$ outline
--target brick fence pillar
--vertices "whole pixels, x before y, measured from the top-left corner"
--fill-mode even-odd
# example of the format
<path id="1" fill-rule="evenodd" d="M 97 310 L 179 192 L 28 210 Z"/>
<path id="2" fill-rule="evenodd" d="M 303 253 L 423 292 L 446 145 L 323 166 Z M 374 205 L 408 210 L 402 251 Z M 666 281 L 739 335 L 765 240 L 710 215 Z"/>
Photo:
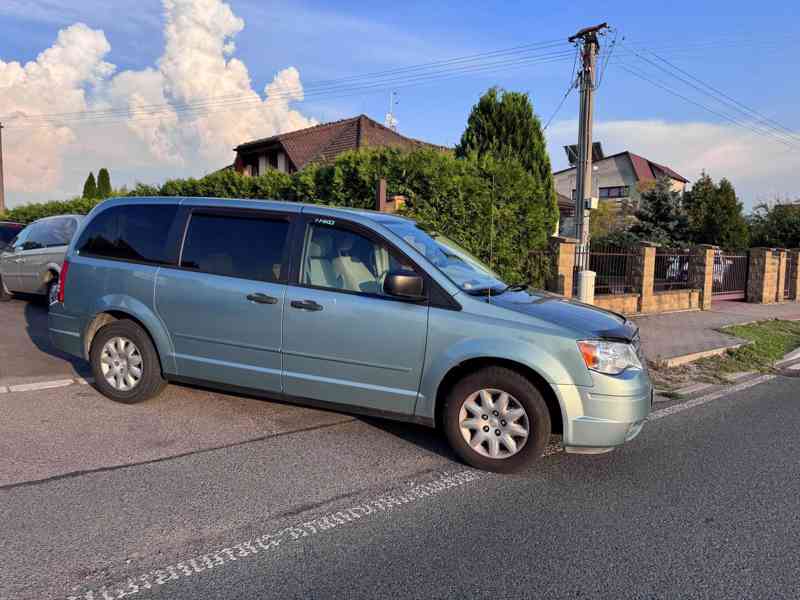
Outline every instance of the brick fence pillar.
<path id="1" fill-rule="evenodd" d="M 787 270 L 787 253 L 785 249 L 774 250 L 778 258 L 777 284 L 776 295 L 776 302 L 784 302 L 785 281 Z"/>
<path id="2" fill-rule="evenodd" d="M 776 302 L 777 292 L 779 258 L 771 248 L 751 248 L 749 255 L 749 262 L 747 286 L 747 302 L 768 304 Z"/>
<path id="3" fill-rule="evenodd" d="M 639 312 L 644 313 L 652 311 L 654 302 L 654 285 L 655 263 L 657 244 L 651 242 L 643 241 L 639 245 L 640 259 L 634 267 L 633 276 L 634 291 L 639 294 Z"/>
<path id="4" fill-rule="evenodd" d="M 715 254 L 719 248 L 716 246 L 703 244 L 692 248 L 690 257 L 689 274 L 689 280 L 691 288 L 696 289 L 700 291 L 700 306 L 701 310 L 710 310 L 712 301 L 714 260 Z"/>
<path id="5" fill-rule="evenodd" d="M 571 298 L 573 290 L 573 280 L 577 239 L 571 238 L 554 236 L 550 238 L 550 252 L 552 257 L 553 263 L 551 271 L 551 275 L 547 283 L 547 289 L 552 292 L 562 295 L 567 298 Z"/>

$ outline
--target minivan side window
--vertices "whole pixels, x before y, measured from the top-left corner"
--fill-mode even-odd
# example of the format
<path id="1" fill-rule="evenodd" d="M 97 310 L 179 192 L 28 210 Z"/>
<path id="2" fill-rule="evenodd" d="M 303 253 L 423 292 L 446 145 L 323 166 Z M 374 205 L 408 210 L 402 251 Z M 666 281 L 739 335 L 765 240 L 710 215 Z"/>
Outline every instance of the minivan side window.
<path id="1" fill-rule="evenodd" d="M 407 259 L 400 257 L 389 250 L 387 246 L 349 229 L 323 225 L 312 224 L 307 232 L 303 263 L 302 283 L 314 287 L 376 295 L 384 295 L 383 282 L 387 273 L 402 271 L 413 273 L 414 269 Z"/>
<path id="2" fill-rule="evenodd" d="M 179 206 L 171 204 L 141 204 L 116 206 L 105 210 L 93 218 L 81 235 L 76 245 L 79 254 L 111 259 L 158 264 L 170 264 L 175 251 L 168 247 L 170 238 L 169 233 Z"/>
<path id="3" fill-rule="evenodd" d="M 44 220 L 33 224 L 26 245 L 26 249 L 43 248 L 48 248 L 69 245 L 77 227 L 77 221 L 73 218 L 66 217 Z"/>
<path id="4" fill-rule="evenodd" d="M 179 265 L 183 268 L 213 274 L 267 282 L 286 282 L 286 251 L 290 223 L 287 219 L 228 215 L 195 213 L 191 216 Z"/>

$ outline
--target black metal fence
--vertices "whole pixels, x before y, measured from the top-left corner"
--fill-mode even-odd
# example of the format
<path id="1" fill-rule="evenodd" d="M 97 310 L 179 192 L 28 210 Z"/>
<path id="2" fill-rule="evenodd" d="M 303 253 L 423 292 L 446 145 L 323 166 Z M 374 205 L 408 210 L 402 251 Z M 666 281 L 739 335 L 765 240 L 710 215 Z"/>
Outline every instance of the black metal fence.
<path id="1" fill-rule="evenodd" d="M 631 249 L 608 247 L 591 247 L 588 252 L 582 251 L 576 251 L 575 266 L 573 280 L 573 294 L 577 294 L 578 288 L 578 273 L 587 268 L 596 273 L 595 290 L 595 295 L 622 294 L 635 292 L 635 273 L 640 272 L 641 262 L 641 255 L 636 248 Z"/>
<path id="2" fill-rule="evenodd" d="M 689 289 L 690 285 L 690 252 L 686 250 L 660 249 L 656 251 L 654 271 L 654 292 Z"/>
<path id="3" fill-rule="evenodd" d="M 792 299 L 797 298 L 797 282 L 798 260 L 800 260 L 800 256 L 796 255 L 794 256 L 788 255 L 787 260 L 785 274 L 784 295 L 784 299 Z"/>
<path id="4" fill-rule="evenodd" d="M 745 298 L 746 294 L 749 258 L 749 254 L 729 254 L 717 252 L 714 257 L 712 296 L 720 300 L 725 299 L 732 300 Z"/>

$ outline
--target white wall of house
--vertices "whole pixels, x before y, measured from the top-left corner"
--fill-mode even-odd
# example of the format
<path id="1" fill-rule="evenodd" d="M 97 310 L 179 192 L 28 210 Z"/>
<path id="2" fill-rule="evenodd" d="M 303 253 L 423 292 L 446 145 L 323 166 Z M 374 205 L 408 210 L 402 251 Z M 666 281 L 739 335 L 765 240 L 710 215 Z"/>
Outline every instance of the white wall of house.
<path id="1" fill-rule="evenodd" d="M 266 173 L 268 166 L 267 158 L 265 154 L 263 154 L 258 157 L 258 172 L 260 176 Z"/>
<path id="2" fill-rule="evenodd" d="M 599 161 L 593 164 L 591 196 L 600 197 L 599 188 L 625 186 L 629 187 L 630 198 L 638 199 L 639 193 L 636 188 L 637 180 L 631 164 L 625 155 Z M 576 178 L 576 169 L 574 168 L 554 175 L 556 191 L 569 198 L 573 198 L 573 190 L 577 189 Z"/>
<path id="3" fill-rule="evenodd" d="M 277 157 L 277 169 L 282 172 L 286 172 L 288 171 L 285 152 L 278 152 Z"/>

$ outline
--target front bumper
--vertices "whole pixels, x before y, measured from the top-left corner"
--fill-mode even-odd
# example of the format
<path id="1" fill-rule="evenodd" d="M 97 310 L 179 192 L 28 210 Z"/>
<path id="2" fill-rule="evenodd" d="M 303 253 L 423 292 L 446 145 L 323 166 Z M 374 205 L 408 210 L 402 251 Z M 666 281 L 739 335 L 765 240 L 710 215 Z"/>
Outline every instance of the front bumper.
<path id="1" fill-rule="evenodd" d="M 612 391 L 624 393 L 605 393 L 601 386 L 585 387 L 570 385 L 554 386 L 560 397 L 563 413 L 563 445 L 567 450 L 586 453 L 595 453 L 612 449 L 633 439 L 640 433 L 652 407 L 653 397 L 653 389 L 645 372 L 641 372 L 634 381 L 629 381 L 626 389 L 616 389 Z"/>

